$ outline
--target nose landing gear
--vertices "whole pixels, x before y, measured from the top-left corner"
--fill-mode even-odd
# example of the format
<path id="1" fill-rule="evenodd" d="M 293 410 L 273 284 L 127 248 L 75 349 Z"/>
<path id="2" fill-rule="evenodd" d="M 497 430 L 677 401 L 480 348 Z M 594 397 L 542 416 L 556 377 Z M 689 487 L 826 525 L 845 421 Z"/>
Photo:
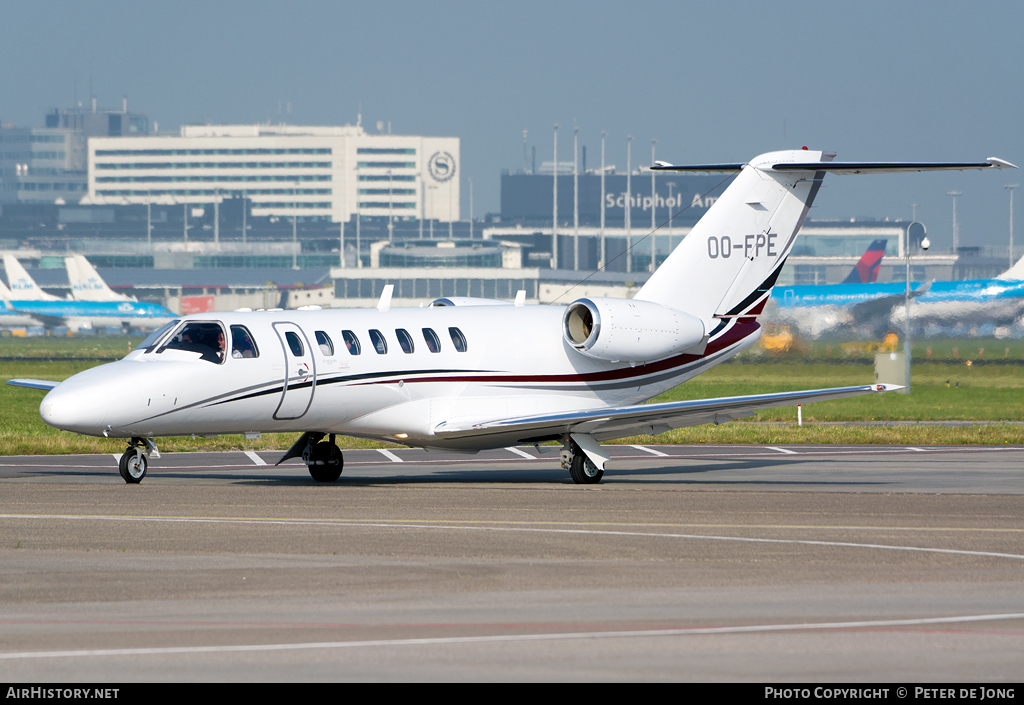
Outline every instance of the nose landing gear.
<path id="1" fill-rule="evenodd" d="M 149 450 L 154 458 L 159 458 L 159 452 L 152 439 L 133 437 L 129 443 L 128 447 L 120 459 L 118 465 L 120 474 L 127 484 L 139 484 L 145 476 L 148 468 L 148 459 L 143 449 Z"/>

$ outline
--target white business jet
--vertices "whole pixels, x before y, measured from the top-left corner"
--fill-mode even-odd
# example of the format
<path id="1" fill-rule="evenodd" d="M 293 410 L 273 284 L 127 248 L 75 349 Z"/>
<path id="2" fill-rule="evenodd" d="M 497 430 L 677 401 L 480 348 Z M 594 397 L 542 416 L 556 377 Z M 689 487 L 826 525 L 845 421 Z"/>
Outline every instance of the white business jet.
<path id="1" fill-rule="evenodd" d="M 158 458 L 154 437 L 297 431 L 302 436 L 282 458 L 302 457 L 315 481 L 335 481 L 344 464 L 334 437 L 346 435 L 433 449 L 464 451 L 561 441 L 561 461 L 577 484 L 600 482 L 608 459 L 598 441 L 750 416 L 759 409 L 887 391 L 897 387 L 881 384 L 655 404 L 641 404 L 752 346 L 761 333 L 757 321 L 826 172 L 849 173 L 1008 168 L 1014 166 L 995 158 L 978 164 L 835 163 L 832 153 L 801 150 L 764 154 L 746 164 L 675 166 L 659 163 L 653 169 L 739 173 L 735 180 L 632 300 L 590 297 L 557 306 L 472 300 L 439 301 L 427 308 L 391 309 L 389 285 L 376 309 L 235 312 L 184 316 L 159 329 L 124 359 L 77 374 L 62 383 L 16 379 L 8 383 L 50 390 L 39 407 L 42 419 L 53 427 L 83 434 L 131 439 L 119 466 L 126 483 L 140 482 L 148 467 L 146 451 Z"/>

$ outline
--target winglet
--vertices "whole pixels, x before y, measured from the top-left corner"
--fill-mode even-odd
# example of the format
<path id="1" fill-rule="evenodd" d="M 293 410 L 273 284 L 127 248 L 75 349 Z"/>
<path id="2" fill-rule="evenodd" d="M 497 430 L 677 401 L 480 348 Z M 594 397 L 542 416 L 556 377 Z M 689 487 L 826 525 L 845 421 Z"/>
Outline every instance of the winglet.
<path id="1" fill-rule="evenodd" d="M 524 306 L 526 298 L 526 292 L 523 288 L 517 291 L 514 303 L 515 306 Z"/>
<path id="2" fill-rule="evenodd" d="M 1004 160 L 995 157 L 991 157 L 985 160 L 994 168 L 1003 169 L 1008 168 L 1012 168 L 1016 169 L 1018 167 Z"/>
<path id="3" fill-rule="evenodd" d="M 891 384 L 885 383 L 874 384 L 874 391 L 879 392 L 885 392 L 896 391 L 906 388 L 902 385 Z"/>
<path id="4" fill-rule="evenodd" d="M 390 310 L 393 291 L 394 289 L 394 285 L 390 284 L 385 286 L 382 292 L 377 308 L 382 313 Z"/>

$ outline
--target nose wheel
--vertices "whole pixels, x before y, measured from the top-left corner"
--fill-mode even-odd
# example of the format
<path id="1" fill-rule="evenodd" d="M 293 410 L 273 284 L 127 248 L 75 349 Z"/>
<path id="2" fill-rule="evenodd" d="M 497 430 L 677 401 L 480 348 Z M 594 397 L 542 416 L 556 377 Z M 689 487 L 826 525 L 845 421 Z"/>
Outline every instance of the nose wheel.
<path id="1" fill-rule="evenodd" d="M 128 447 L 119 460 L 118 466 L 120 474 L 127 484 L 139 484 L 145 476 L 148 468 L 148 459 L 145 451 L 149 451 L 153 458 L 159 458 L 160 454 L 154 441 L 149 438 L 133 437 L 130 441 Z"/>
<path id="2" fill-rule="evenodd" d="M 140 446 L 129 446 L 119 461 L 119 472 L 126 483 L 131 484 L 140 483 L 145 476 L 148 468 L 148 459 Z"/>

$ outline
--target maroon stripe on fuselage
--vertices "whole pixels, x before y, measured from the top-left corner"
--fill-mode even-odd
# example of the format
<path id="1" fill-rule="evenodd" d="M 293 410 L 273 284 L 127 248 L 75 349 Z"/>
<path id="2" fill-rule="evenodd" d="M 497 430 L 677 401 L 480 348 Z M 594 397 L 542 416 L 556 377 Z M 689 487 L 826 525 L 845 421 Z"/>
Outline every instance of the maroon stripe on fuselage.
<path id="1" fill-rule="evenodd" d="M 613 381 L 646 376 L 687 365 L 719 352 L 746 338 L 758 330 L 760 326 L 754 318 L 741 318 L 721 335 L 709 343 L 702 355 L 683 354 L 651 363 L 605 371 L 581 374 L 549 375 L 525 375 L 482 373 L 474 375 L 419 377 L 410 379 L 405 377 L 405 382 L 479 382 L 556 383 L 560 382 L 591 383 Z M 369 384 L 394 384 L 394 379 L 369 381 L 354 386 Z"/>

